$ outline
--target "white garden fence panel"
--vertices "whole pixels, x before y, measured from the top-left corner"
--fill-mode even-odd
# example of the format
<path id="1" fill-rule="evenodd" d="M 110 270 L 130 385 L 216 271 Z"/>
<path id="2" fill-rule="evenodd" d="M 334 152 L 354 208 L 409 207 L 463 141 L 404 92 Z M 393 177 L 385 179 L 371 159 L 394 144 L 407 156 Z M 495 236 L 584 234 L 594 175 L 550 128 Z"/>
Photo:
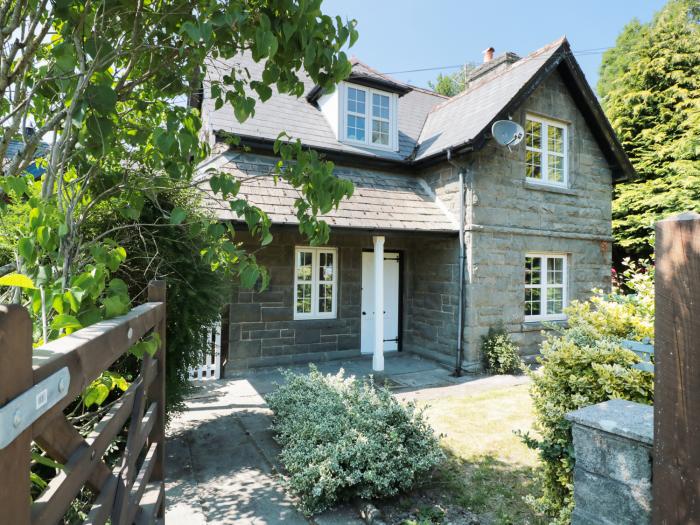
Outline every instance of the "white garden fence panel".
<path id="1" fill-rule="evenodd" d="M 209 343 L 209 348 L 202 363 L 197 367 L 189 369 L 189 381 L 199 381 L 219 379 L 221 374 L 221 323 L 218 323 L 207 330 L 207 339 Z"/>

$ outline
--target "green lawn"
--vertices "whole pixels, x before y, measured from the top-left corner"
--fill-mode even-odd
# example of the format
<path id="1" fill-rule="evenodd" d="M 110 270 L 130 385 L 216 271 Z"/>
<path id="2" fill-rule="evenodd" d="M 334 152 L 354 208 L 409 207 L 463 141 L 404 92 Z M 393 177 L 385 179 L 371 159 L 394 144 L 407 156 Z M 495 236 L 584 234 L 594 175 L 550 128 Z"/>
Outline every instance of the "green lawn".
<path id="1" fill-rule="evenodd" d="M 478 514 L 483 523 L 504 524 L 533 524 L 541 522 L 532 512 L 523 500 L 524 496 L 536 493 L 535 469 L 538 463 L 537 455 L 525 446 L 513 432 L 517 430 L 530 431 L 533 420 L 532 406 L 527 384 L 463 397 L 450 397 L 432 400 L 419 404 L 428 406 L 426 413 L 436 433 L 443 434 L 442 444 L 450 459 L 438 475 L 434 487 L 444 503 L 458 505 Z"/>

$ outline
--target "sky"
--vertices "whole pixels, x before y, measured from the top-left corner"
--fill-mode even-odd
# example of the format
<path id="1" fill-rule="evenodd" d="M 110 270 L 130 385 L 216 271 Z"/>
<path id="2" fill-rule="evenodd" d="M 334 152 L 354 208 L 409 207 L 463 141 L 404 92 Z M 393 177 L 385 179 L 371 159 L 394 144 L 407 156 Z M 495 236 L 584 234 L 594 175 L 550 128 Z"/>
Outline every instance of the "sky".
<path id="1" fill-rule="evenodd" d="M 524 56 L 563 35 L 567 36 L 573 51 L 591 86 L 595 89 L 603 50 L 612 46 L 623 27 L 634 18 L 647 23 L 664 4 L 665 0 L 501 0 L 495 1 L 453 0 L 323 0 L 322 9 L 326 14 L 357 19 L 360 39 L 348 52 L 367 64 L 400 80 L 424 87 L 440 73 L 453 73 L 456 68 L 396 73 L 401 71 L 459 65 L 468 62 L 482 63 L 482 50 L 491 46 L 495 48 L 495 56 L 510 50 Z"/>

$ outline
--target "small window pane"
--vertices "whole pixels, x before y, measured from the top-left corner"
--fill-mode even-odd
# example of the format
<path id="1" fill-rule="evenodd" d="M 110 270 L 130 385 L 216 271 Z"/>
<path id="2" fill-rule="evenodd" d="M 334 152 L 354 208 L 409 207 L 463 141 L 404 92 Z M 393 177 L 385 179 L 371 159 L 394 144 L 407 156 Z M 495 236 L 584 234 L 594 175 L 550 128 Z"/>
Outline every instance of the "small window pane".
<path id="1" fill-rule="evenodd" d="M 548 284 L 563 284 L 563 258 L 547 258 L 547 280 Z"/>
<path id="2" fill-rule="evenodd" d="M 319 281 L 333 281 L 334 268 L 333 253 L 325 252 L 321 252 L 319 255 Z"/>
<path id="3" fill-rule="evenodd" d="M 548 151 L 563 154 L 563 129 L 550 124 L 548 127 Z"/>
<path id="4" fill-rule="evenodd" d="M 297 284 L 297 298 L 296 309 L 297 313 L 311 313 L 312 305 L 312 286 L 309 282 L 309 284 Z"/>
<path id="5" fill-rule="evenodd" d="M 563 288 L 558 287 L 554 288 L 547 288 L 547 314 L 559 314 L 563 313 Z"/>
<path id="6" fill-rule="evenodd" d="M 538 179 L 542 179 L 541 164 L 541 153 L 528 150 L 526 152 L 526 176 L 529 178 Z"/>
<path id="7" fill-rule="evenodd" d="M 554 182 L 563 182 L 564 178 L 564 158 L 556 155 L 548 155 L 548 177 L 549 181 Z"/>
<path id="8" fill-rule="evenodd" d="M 333 298 L 333 284 L 321 284 L 319 287 L 319 300 L 318 309 L 319 313 L 328 313 L 332 312 Z"/>
<path id="9" fill-rule="evenodd" d="M 541 149 L 541 130 L 542 126 L 541 123 L 529 120 L 527 120 L 526 125 L 526 146 L 533 148 Z"/>
<path id="10" fill-rule="evenodd" d="M 540 315 L 540 306 L 541 288 L 525 288 L 525 315 Z"/>
<path id="11" fill-rule="evenodd" d="M 388 120 L 389 118 L 389 97 L 384 95 L 373 94 L 373 102 L 372 106 L 373 112 L 372 111 L 373 116 Z"/>
<path id="12" fill-rule="evenodd" d="M 541 257 L 526 257 L 526 268 L 525 283 L 531 285 L 536 285 L 541 283 Z"/>
<path id="13" fill-rule="evenodd" d="M 389 123 L 384 121 L 372 120 L 372 142 L 376 144 L 389 145 Z"/>
<path id="14" fill-rule="evenodd" d="M 365 112 L 365 92 L 361 90 L 353 88 L 348 88 L 348 111 L 364 114 Z"/>
<path id="15" fill-rule="evenodd" d="M 347 137 L 354 140 L 363 141 L 365 140 L 365 118 L 352 115 L 348 115 L 347 119 Z"/>
<path id="16" fill-rule="evenodd" d="M 312 277 L 312 252 L 297 252 L 297 280 L 304 281 L 311 281 Z"/>

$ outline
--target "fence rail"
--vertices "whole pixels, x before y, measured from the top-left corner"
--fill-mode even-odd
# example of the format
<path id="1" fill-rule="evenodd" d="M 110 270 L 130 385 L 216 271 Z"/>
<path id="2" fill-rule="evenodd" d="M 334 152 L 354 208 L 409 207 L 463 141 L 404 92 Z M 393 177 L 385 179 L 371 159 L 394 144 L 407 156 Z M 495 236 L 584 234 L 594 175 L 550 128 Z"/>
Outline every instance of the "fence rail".
<path id="1" fill-rule="evenodd" d="M 138 306 L 123 316 L 95 324 L 33 350 L 31 321 L 27 312 L 17 305 L 0 306 L 0 409 L 12 422 L 12 428 L 2 427 L 10 435 L 0 442 L 0 522 L 16 524 L 53 524 L 59 522 L 83 487 L 87 486 L 96 495 L 85 523 L 100 524 L 110 520 L 113 525 L 149 523 L 162 518 L 164 506 L 165 342 L 165 282 L 154 281 L 149 284 L 148 303 Z M 89 434 L 83 437 L 64 414 L 64 410 L 97 378 L 144 336 L 153 332 L 159 335 L 160 345 L 153 357 L 146 355 L 142 362 L 140 373 L 127 390 L 101 417 Z M 30 506 L 30 479 L 31 447 L 33 442 L 63 467 Z M 115 466 L 111 469 L 102 458 L 116 437 L 126 426 L 126 444 Z"/>
<path id="2" fill-rule="evenodd" d="M 654 353 L 654 346 L 646 341 L 642 342 L 630 340 L 623 340 L 622 343 L 623 348 L 630 350 L 636 354 L 641 360 L 641 362 L 634 364 L 633 367 L 646 372 L 654 373 L 654 365 L 653 361 Z"/>

